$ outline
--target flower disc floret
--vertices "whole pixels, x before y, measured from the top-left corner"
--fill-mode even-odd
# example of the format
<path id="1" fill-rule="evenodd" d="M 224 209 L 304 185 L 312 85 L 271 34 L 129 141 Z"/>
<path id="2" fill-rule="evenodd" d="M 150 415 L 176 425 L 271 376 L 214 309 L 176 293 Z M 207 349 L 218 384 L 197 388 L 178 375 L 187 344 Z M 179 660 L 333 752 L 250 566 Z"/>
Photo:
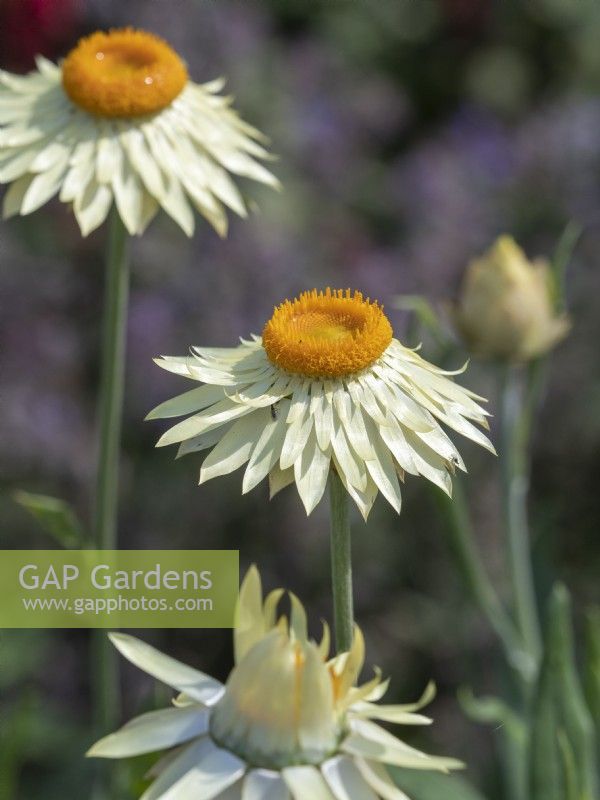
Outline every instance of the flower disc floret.
<path id="1" fill-rule="evenodd" d="M 391 343 L 393 335 L 392 327 L 379 304 L 363 297 L 362 293 L 327 288 L 324 292 L 315 289 L 303 293 L 292 301 L 287 300 L 277 307 L 263 330 L 263 345 L 271 362 L 288 373 L 317 378 L 338 378 L 358 373 L 376 361 Z"/>
<path id="2" fill-rule="evenodd" d="M 134 117 L 155 113 L 167 107 L 183 90 L 188 80 L 187 68 L 174 50 L 161 38 L 150 33 L 129 28 L 96 33 L 81 39 L 75 48 L 67 55 L 62 68 L 62 81 L 65 92 L 75 104 L 95 116 L 108 117 Z"/>

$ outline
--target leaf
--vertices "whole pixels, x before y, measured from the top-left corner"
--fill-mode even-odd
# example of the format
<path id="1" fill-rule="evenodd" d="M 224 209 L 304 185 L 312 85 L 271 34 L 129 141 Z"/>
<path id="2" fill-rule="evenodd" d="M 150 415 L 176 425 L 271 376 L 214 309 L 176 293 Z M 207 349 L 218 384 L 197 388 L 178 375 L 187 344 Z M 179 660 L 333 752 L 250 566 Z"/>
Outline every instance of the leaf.
<path id="1" fill-rule="evenodd" d="M 554 664 L 556 655 L 555 654 L 551 623 L 549 621 L 544 651 L 534 702 L 531 729 L 531 741 L 529 755 L 529 779 L 531 800 L 563 800 L 561 786 L 562 778 L 559 759 L 557 733 L 557 711 L 555 699 Z"/>
<path id="2" fill-rule="evenodd" d="M 27 695 L 22 695 L 16 706 L 7 715 L 5 708 L 3 724 L 10 732 L 10 736 L 3 737 L 3 746 L 0 751 L 0 800 L 8 800 L 17 796 L 19 785 L 19 777 L 24 759 L 23 752 L 23 746 L 27 738 L 27 729 L 29 717 L 29 699 Z"/>
<path id="3" fill-rule="evenodd" d="M 399 310 L 413 312 L 421 326 L 432 334 L 436 342 L 440 344 L 447 344 L 449 339 L 438 313 L 429 301 L 424 297 L 420 295 L 396 295 L 392 302 L 393 307 Z"/>
<path id="4" fill-rule="evenodd" d="M 555 587 L 550 601 L 552 620 L 557 642 L 557 666 L 558 696 L 561 706 L 564 729 L 572 748 L 581 788 L 581 798 L 597 798 L 599 789 L 597 776 L 595 731 L 592 717 L 586 704 L 576 664 L 574 639 L 571 620 L 571 601 L 569 593 L 564 585 L 559 584 Z"/>
<path id="5" fill-rule="evenodd" d="M 565 777 L 565 800 L 580 800 L 578 789 L 577 771 L 573 749 L 564 731 L 560 730 L 558 733 L 559 748 L 563 767 L 563 773 Z"/>
<path id="6" fill-rule="evenodd" d="M 458 694 L 459 701 L 466 714 L 475 721 L 502 727 L 516 743 L 522 746 L 526 744 L 528 737 L 527 727 L 523 719 L 501 699 L 491 696 L 476 698 L 469 688 L 462 688 Z"/>
<path id="7" fill-rule="evenodd" d="M 14 500 L 31 514 L 45 531 L 50 535 L 65 549 L 79 549 L 85 547 L 86 538 L 82 527 L 72 507 L 66 502 L 58 498 L 35 494 L 23 491 L 18 491 L 13 494 Z"/>
<path id="8" fill-rule="evenodd" d="M 567 269 L 576 246 L 581 236 L 583 229 L 581 225 L 575 221 L 571 220 L 566 226 L 558 242 L 553 255 L 551 263 L 551 289 L 555 307 L 557 311 L 564 311 L 566 304 L 566 293 L 565 286 Z"/>
<path id="9" fill-rule="evenodd" d="M 481 793 L 462 777 L 394 768 L 388 768 L 397 786 L 411 795 L 411 800 L 486 800 L 485 796 Z"/>
<path id="10" fill-rule="evenodd" d="M 588 612 L 586 620 L 585 646 L 584 684 L 587 703 L 596 726 L 596 742 L 598 755 L 600 759 L 600 607 L 594 607 Z"/>
<path id="11" fill-rule="evenodd" d="M 597 775 L 595 761 L 595 734 L 591 717 L 585 702 L 576 667 L 573 635 L 570 616 L 571 606 L 569 593 L 563 585 L 556 584 L 549 601 L 543 659 L 534 704 L 530 756 L 530 784 L 532 800 L 564 800 L 573 780 L 577 780 L 576 796 L 584 800 L 591 800 L 597 796 Z M 576 767 L 569 769 L 570 752 Z"/>

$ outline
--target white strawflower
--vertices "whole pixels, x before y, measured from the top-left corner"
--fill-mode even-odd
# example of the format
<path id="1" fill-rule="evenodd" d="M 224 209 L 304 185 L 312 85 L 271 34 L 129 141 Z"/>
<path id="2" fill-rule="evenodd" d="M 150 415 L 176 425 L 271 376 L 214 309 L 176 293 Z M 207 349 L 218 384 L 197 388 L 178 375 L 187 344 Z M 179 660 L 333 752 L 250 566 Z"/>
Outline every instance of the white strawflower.
<path id="1" fill-rule="evenodd" d="M 173 708 L 147 713 L 92 746 L 90 757 L 123 758 L 168 749 L 169 753 L 150 771 L 154 781 L 141 800 L 226 800 L 373 800 L 409 800 L 393 783 L 384 765 L 410 769 L 446 771 L 463 765 L 454 759 L 430 756 L 409 746 L 378 725 L 374 720 L 409 725 L 429 725 L 431 720 L 416 713 L 435 694 L 431 684 L 419 702 L 408 705 L 377 705 L 388 687 L 378 673 L 367 684 L 356 685 L 364 660 L 364 640 L 357 627 L 352 650 L 327 661 L 329 638 L 327 627 L 320 645 L 308 638 L 305 610 L 292 594 L 290 619 L 276 616 L 282 590 L 271 592 L 263 603 L 259 572 L 252 567 L 242 585 L 234 634 L 235 666 L 225 686 L 202 673 L 180 663 L 131 636 L 116 633 L 110 638 L 128 660 L 179 692 Z"/>
<path id="2" fill-rule="evenodd" d="M 12 183 L 4 199 L 4 217 L 33 212 L 58 193 L 62 202 L 71 203 L 83 235 L 87 235 L 104 221 L 114 200 L 129 234 L 141 234 L 160 207 L 190 236 L 194 229 L 194 208 L 223 236 L 228 228 L 225 207 L 246 217 L 247 207 L 229 172 L 277 187 L 278 181 L 256 160 L 268 158 L 261 133 L 241 120 L 231 106 L 231 99 L 218 94 L 224 85 L 221 80 L 199 85 L 190 80 L 184 62 L 161 38 L 146 32 L 128 28 L 95 33 L 81 40 L 60 66 L 38 56 L 37 70 L 23 77 L 0 71 L 0 183 Z"/>
<path id="3" fill-rule="evenodd" d="M 179 456 L 215 447 L 201 466 L 200 482 L 232 472 L 246 463 L 242 492 L 247 492 L 269 475 L 272 495 L 294 481 L 308 514 L 322 498 L 332 466 L 366 519 L 379 490 L 398 512 L 401 505 L 400 483 L 407 474 L 424 476 L 450 494 L 454 468 L 465 469 L 461 456 L 438 421 L 495 452 L 489 440 L 471 421 L 487 427 L 487 412 L 476 402 L 483 399 L 454 382 L 448 373 L 431 364 L 396 339 L 381 306 L 356 292 L 328 289 L 324 292 L 310 291 L 277 307 L 261 336 L 232 349 L 193 347 L 190 356 L 157 358 L 160 367 L 206 384 L 159 405 L 148 418 L 192 415 L 163 434 L 158 446 L 179 443 Z"/>

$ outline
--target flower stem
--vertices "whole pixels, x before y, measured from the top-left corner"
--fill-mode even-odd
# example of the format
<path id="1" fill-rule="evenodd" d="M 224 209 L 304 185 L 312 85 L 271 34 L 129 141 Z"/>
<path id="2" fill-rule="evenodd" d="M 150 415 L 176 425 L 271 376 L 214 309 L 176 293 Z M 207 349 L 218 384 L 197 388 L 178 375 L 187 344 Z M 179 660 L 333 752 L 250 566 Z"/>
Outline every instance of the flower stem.
<path id="1" fill-rule="evenodd" d="M 330 494 L 331 524 L 330 533 L 332 584 L 334 608 L 335 638 L 337 653 L 349 651 L 352 645 L 354 628 L 351 552 L 351 534 L 349 520 L 348 495 L 337 473 L 333 469 L 330 474 Z"/>
<path id="2" fill-rule="evenodd" d="M 523 386 L 520 371 L 515 367 L 508 367 L 504 373 L 501 392 L 502 436 L 502 450 L 500 454 L 503 482 L 503 499 L 509 561 L 512 583 L 516 623 L 526 649 L 537 665 L 541 654 L 541 635 L 531 560 L 527 506 L 529 483 L 529 447 L 532 419 L 537 403 L 542 375 L 542 364 L 533 364 L 529 370 L 526 394 Z"/>
<path id="3" fill-rule="evenodd" d="M 453 481 L 453 497 L 449 498 L 439 490 L 435 490 L 435 494 L 445 514 L 451 539 L 451 545 L 456 557 L 466 585 L 473 599 L 477 604 L 501 642 L 507 661 L 519 674 L 526 670 L 526 658 L 518 631 L 504 607 L 483 564 L 477 549 L 462 481 L 457 475 Z"/>
<path id="4" fill-rule="evenodd" d="M 100 397 L 99 407 L 100 417 L 100 445 L 97 475 L 94 541 L 98 549 L 114 549 L 117 541 L 117 508 L 119 456 L 124 385 L 127 311 L 129 282 L 129 262 L 127 250 L 127 233 L 117 212 L 113 209 L 110 224 L 106 279 Z"/>
<path id="5" fill-rule="evenodd" d="M 117 529 L 120 445 L 125 371 L 126 333 L 129 280 L 128 240 L 126 231 L 117 211 L 113 209 L 110 221 L 106 271 L 99 408 L 99 454 L 98 458 L 93 539 L 96 549 L 117 549 Z M 103 630 L 94 631 L 92 654 L 96 672 L 94 686 L 94 718 L 98 733 L 104 735 L 116 726 L 119 714 L 119 682 L 118 661 Z M 97 797 L 110 797 L 105 776 L 101 776 Z"/>

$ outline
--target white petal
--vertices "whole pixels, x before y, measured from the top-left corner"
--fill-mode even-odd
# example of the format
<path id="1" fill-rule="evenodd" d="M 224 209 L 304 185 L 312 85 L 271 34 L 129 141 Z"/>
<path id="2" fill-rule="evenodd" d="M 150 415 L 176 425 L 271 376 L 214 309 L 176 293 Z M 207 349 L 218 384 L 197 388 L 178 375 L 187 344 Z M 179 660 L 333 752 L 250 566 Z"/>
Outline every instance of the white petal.
<path id="1" fill-rule="evenodd" d="M 362 379 L 351 381 L 348 382 L 348 388 L 355 403 L 360 403 L 366 414 L 366 418 L 370 418 L 379 425 L 385 424 L 385 415 L 380 404 L 369 386 Z"/>
<path id="2" fill-rule="evenodd" d="M 91 161 L 71 164 L 63 180 L 59 196 L 59 199 L 63 202 L 68 203 L 73 201 L 84 193 L 93 176 L 93 166 Z"/>
<path id="3" fill-rule="evenodd" d="M 404 434 L 408 443 L 412 449 L 413 459 L 419 473 L 443 490 L 447 495 L 452 496 L 452 480 L 449 472 L 447 463 L 434 451 L 419 438 L 415 432 L 405 429 Z"/>
<path id="4" fill-rule="evenodd" d="M 148 147 L 142 131 L 137 128 L 132 128 L 124 133 L 122 138 L 132 168 L 140 177 L 148 192 L 161 202 L 166 192 L 166 183 L 163 175 Z"/>
<path id="5" fill-rule="evenodd" d="M 215 798 L 239 780 L 244 774 L 246 767 L 245 763 L 229 752 L 215 746 L 208 737 L 200 741 L 197 761 L 189 771 L 161 797 L 161 800 L 211 800 Z"/>
<path id="6" fill-rule="evenodd" d="M 242 800 L 289 800 L 290 796 L 286 786 L 279 773 L 261 769 L 257 769 L 248 773 L 245 779 L 242 792 Z"/>
<path id="7" fill-rule="evenodd" d="M 236 607 L 234 634 L 234 654 L 235 664 L 239 663 L 249 650 L 265 635 L 267 630 L 264 613 L 262 583 L 260 573 L 254 565 L 249 568 L 242 582 Z"/>
<path id="8" fill-rule="evenodd" d="M 0 165 L 0 183 L 7 183 L 12 181 L 29 171 L 30 166 L 39 151 L 35 146 L 34 148 L 17 149 L 11 154 L 9 158 L 4 158 Z"/>
<path id="9" fill-rule="evenodd" d="M 349 424 L 344 423 L 344 430 L 349 441 L 357 455 L 365 461 L 374 457 L 374 451 L 369 439 L 365 424 L 365 419 L 360 408 L 360 404 L 357 403 L 352 405 L 352 414 Z"/>
<path id="10" fill-rule="evenodd" d="M 227 396 L 236 401 L 259 408 L 275 404 L 289 393 L 288 387 L 290 383 L 290 379 L 287 375 L 279 377 L 273 384 L 273 373 L 269 369 L 266 373 L 266 378 L 234 392 L 226 392 Z"/>
<path id="11" fill-rule="evenodd" d="M 202 751 L 202 741 L 196 741 L 184 746 L 182 750 L 173 758 L 169 758 L 170 754 L 159 761 L 159 763 L 154 767 L 159 769 L 158 777 L 144 793 L 139 800 L 159 800 L 164 797 L 165 793 L 183 777 L 193 767 Z"/>
<path id="12" fill-rule="evenodd" d="M 373 719 L 405 725 L 428 725 L 432 724 L 432 719 L 422 715 L 406 712 L 400 706 L 371 704 L 367 702 L 360 702 L 352 705 L 350 710 L 353 715 L 367 719 Z"/>
<path id="13" fill-rule="evenodd" d="M 146 773 L 144 777 L 147 780 L 153 780 L 160 776 L 184 751 L 188 749 L 189 744 L 185 743 L 170 750 L 156 761 Z"/>
<path id="14" fill-rule="evenodd" d="M 213 193 L 233 211 L 242 217 L 247 217 L 247 212 L 246 207 L 242 197 L 237 187 L 226 171 L 216 164 L 208 159 L 205 159 L 204 166 L 208 173 L 208 183 Z"/>
<path id="15" fill-rule="evenodd" d="M 395 785 L 384 767 L 379 763 L 357 758 L 355 764 L 365 779 L 378 795 L 385 800 L 411 800 L 408 796 Z"/>
<path id="16" fill-rule="evenodd" d="M 178 450 L 176 458 L 193 453 L 196 453 L 212 447 L 218 443 L 235 422 L 230 422 L 212 429 L 204 433 L 186 440 L 180 444 Z"/>
<path id="17" fill-rule="evenodd" d="M 311 513 L 323 496 L 329 475 L 331 456 L 330 452 L 323 452 L 318 445 L 314 431 L 312 430 L 300 457 L 294 464 L 295 481 L 307 515 Z"/>
<path id="18" fill-rule="evenodd" d="M 154 359 L 156 364 L 167 371 L 190 378 L 194 378 L 192 371 L 195 361 L 194 357 L 191 355 L 186 356 L 164 356 Z"/>
<path id="19" fill-rule="evenodd" d="M 215 404 L 204 411 L 193 416 L 175 425 L 162 436 L 157 443 L 158 447 L 180 442 L 228 422 L 239 418 L 247 414 L 254 414 L 258 413 L 256 409 L 231 402 L 228 398 Z"/>
<path id="20" fill-rule="evenodd" d="M 293 483 L 294 483 L 294 471 L 291 467 L 285 470 L 280 469 L 279 465 L 274 465 L 269 472 L 269 495 L 271 500 L 282 490 Z"/>
<path id="21" fill-rule="evenodd" d="M 3 204 L 3 217 L 7 219 L 20 213 L 23 199 L 36 176 L 32 174 L 26 174 L 19 178 L 10 185 L 4 197 Z"/>
<path id="22" fill-rule="evenodd" d="M 112 186 L 118 211 L 121 218 L 129 234 L 134 235 L 138 234 L 141 226 L 142 212 L 142 195 L 144 190 L 137 176 L 124 158 L 121 163 L 121 168 L 113 175 Z"/>
<path id="23" fill-rule="evenodd" d="M 366 522 L 369 514 L 372 508 L 378 493 L 377 487 L 368 473 L 366 477 L 367 478 L 366 485 L 364 490 L 360 490 L 350 484 L 347 480 L 344 472 L 334 456 L 334 462 L 341 480 L 349 494 L 357 506 L 363 518 Z"/>
<path id="24" fill-rule="evenodd" d="M 353 486 L 362 492 L 366 488 L 367 478 L 365 465 L 363 460 L 358 458 L 350 447 L 343 429 L 342 424 L 337 415 L 334 415 L 334 431 L 332 439 L 333 452 L 336 458 L 336 462 L 340 469 L 344 474 L 347 481 Z"/>
<path id="25" fill-rule="evenodd" d="M 297 421 L 299 417 L 304 417 L 309 403 L 309 394 L 312 381 L 308 380 L 303 380 L 297 387 L 293 393 L 291 400 L 291 404 L 287 420 L 290 425 Z"/>
<path id="26" fill-rule="evenodd" d="M 296 416 L 293 422 L 287 426 L 284 441 L 282 445 L 280 460 L 280 466 L 283 471 L 293 466 L 306 446 L 307 441 L 313 428 L 313 420 L 306 407 L 304 416 Z"/>
<path id="27" fill-rule="evenodd" d="M 26 215 L 33 212 L 42 206 L 56 194 L 59 190 L 67 168 L 67 159 L 64 158 L 47 171 L 36 175 L 25 193 L 21 206 L 21 214 Z"/>
<path id="28" fill-rule="evenodd" d="M 176 417 L 199 411 L 215 403 L 224 398 L 224 390 L 221 386 L 204 385 L 181 394 L 162 403 L 149 412 L 145 419 L 147 420 Z"/>
<path id="29" fill-rule="evenodd" d="M 117 732 L 103 738 L 90 749 L 87 755 L 91 757 L 112 758 L 125 758 L 169 748 L 203 735 L 208 732 L 209 712 L 197 706 L 185 708 L 173 708 L 150 712 L 132 720 Z"/>
<path id="30" fill-rule="evenodd" d="M 289 401 L 282 400 L 276 419 L 269 419 L 262 432 L 253 451 L 244 475 L 242 489 L 243 494 L 248 492 L 262 481 L 279 460 L 286 430 L 286 424 L 285 420 L 289 409 Z"/>
<path id="31" fill-rule="evenodd" d="M 280 184 L 278 180 L 266 169 L 251 158 L 240 152 L 228 151 L 221 148 L 214 148 L 212 152 L 216 159 L 218 161 L 231 172 L 246 177 L 250 178 L 275 188 L 279 188 Z"/>
<path id="32" fill-rule="evenodd" d="M 365 422 L 374 453 L 374 458 L 365 461 L 366 466 L 372 478 L 382 493 L 399 514 L 401 507 L 401 492 L 395 465 L 388 449 L 382 440 L 377 427 L 370 418 L 366 418 Z"/>
<path id="33" fill-rule="evenodd" d="M 123 159 L 123 151 L 117 134 L 107 127 L 103 132 L 103 135 L 96 141 L 95 168 L 97 181 L 102 184 L 111 182 L 116 173 L 120 171 Z"/>
<path id="34" fill-rule="evenodd" d="M 377 800 L 377 797 L 366 782 L 350 757 L 336 757 L 324 763 L 321 768 L 324 777 L 335 796 L 336 800 Z"/>
<path id="35" fill-rule="evenodd" d="M 146 191 L 142 192 L 142 204 L 138 232 L 139 235 L 143 234 L 149 224 L 155 217 L 160 207 L 158 202 L 151 194 Z"/>
<path id="36" fill-rule="evenodd" d="M 166 212 L 182 229 L 188 236 L 192 236 L 194 229 L 194 216 L 184 193 L 177 175 L 177 164 L 173 164 L 173 154 L 168 142 L 159 130 L 154 125 L 146 125 L 143 130 L 155 162 L 164 166 L 166 186 L 159 199 L 160 204 Z"/>
<path id="37" fill-rule="evenodd" d="M 334 800 L 336 799 L 329 789 L 324 779 L 320 773 L 315 767 L 307 766 L 299 766 L 295 767 L 288 767 L 282 771 L 283 778 L 291 792 L 292 796 L 295 800 Z"/>
<path id="38" fill-rule="evenodd" d="M 46 172 L 60 163 L 66 165 L 70 157 L 71 147 L 54 138 L 48 145 L 40 150 L 31 164 L 30 171 L 38 173 Z"/>
<path id="39" fill-rule="evenodd" d="M 215 477 L 228 474 L 236 470 L 248 461 L 264 429 L 270 420 L 270 411 L 266 409 L 260 409 L 254 413 L 250 414 L 235 422 L 204 461 L 200 474 L 200 484 Z"/>
<path id="40" fill-rule="evenodd" d="M 429 447 L 435 451 L 444 460 L 450 463 L 453 467 L 457 467 L 466 472 L 464 461 L 448 436 L 436 422 L 436 427 L 430 431 L 426 432 L 415 432 L 418 437 Z"/>
<path id="41" fill-rule="evenodd" d="M 241 778 L 246 768 L 244 763 L 232 754 L 215 746 L 210 738 L 206 737 L 193 744 L 166 770 L 142 797 L 141 800 L 211 800 Z"/>
<path id="42" fill-rule="evenodd" d="M 419 474 L 414 458 L 413 450 L 407 441 L 401 426 L 389 415 L 388 420 L 389 424 L 378 428 L 382 439 L 401 468 L 410 474 L 417 475 Z"/>
<path id="43" fill-rule="evenodd" d="M 200 703 L 209 704 L 216 702 L 223 692 L 223 686 L 216 680 L 164 654 L 142 641 L 126 634 L 110 634 L 110 639 L 122 655 L 132 663 L 158 680 L 187 695 Z"/>
<path id="44" fill-rule="evenodd" d="M 314 413 L 315 427 L 315 432 L 319 446 L 324 451 L 330 447 L 333 434 L 333 412 L 332 405 L 328 400 L 322 384 L 313 384 L 313 389 L 318 386 L 318 393 L 315 404 L 311 400 L 311 409 Z"/>
<path id="45" fill-rule="evenodd" d="M 97 228 L 104 222 L 109 212 L 112 205 L 113 197 L 112 192 L 109 187 L 103 185 L 99 185 L 93 178 L 88 184 L 84 192 L 75 199 L 73 210 L 82 233 L 84 237 Z"/>
<path id="46" fill-rule="evenodd" d="M 435 770 L 446 772 L 451 769 L 460 769 L 463 764 L 455 759 L 430 756 L 406 744 L 379 726 L 366 720 L 354 719 L 350 721 L 351 732 L 341 745 L 342 750 L 351 755 L 366 758 L 401 767 L 425 770 Z"/>
<path id="47" fill-rule="evenodd" d="M 373 396 L 378 400 L 380 405 L 395 416 L 399 422 L 415 430 L 426 431 L 431 429 L 435 423 L 429 417 L 427 411 L 417 404 L 410 396 L 406 394 L 383 372 L 384 376 L 388 379 L 387 382 L 373 374 L 367 373 L 360 381 L 370 388 Z"/>
<path id="48" fill-rule="evenodd" d="M 40 54 L 35 56 L 35 62 L 39 71 L 51 78 L 57 78 L 61 73 L 60 67 Z"/>

